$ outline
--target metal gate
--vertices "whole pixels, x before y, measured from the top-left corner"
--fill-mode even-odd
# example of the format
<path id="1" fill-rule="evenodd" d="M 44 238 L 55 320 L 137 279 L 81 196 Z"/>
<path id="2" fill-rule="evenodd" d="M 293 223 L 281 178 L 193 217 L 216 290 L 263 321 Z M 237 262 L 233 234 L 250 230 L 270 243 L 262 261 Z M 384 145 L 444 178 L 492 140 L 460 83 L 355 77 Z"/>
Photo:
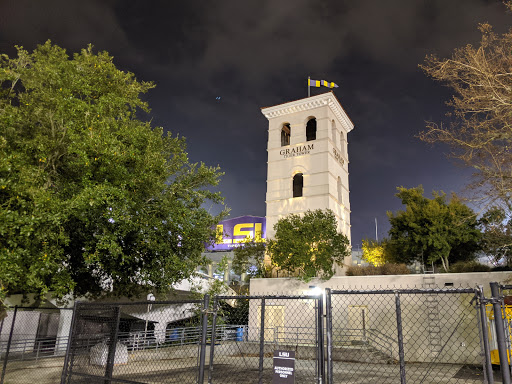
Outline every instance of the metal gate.
<path id="1" fill-rule="evenodd" d="M 86 382 L 92 384 L 109 382 L 112 378 L 116 353 L 120 316 L 120 305 L 77 303 L 72 324 L 72 329 L 62 375 L 61 384 Z"/>
<path id="2" fill-rule="evenodd" d="M 187 302 L 146 302 L 115 304 L 98 304 L 78 303 L 75 308 L 71 337 L 66 356 L 61 383 L 126 383 L 137 384 L 160 383 L 248 383 L 273 384 L 277 373 L 292 379 L 295 384 L 348 382 L 413 383 L 422 384 L 444 382 L 456 383 L 481 382 L 492 383 L 497 373 L 492 369 L 488 336 L 498 346 L 502 370 L 498 373 L 504 383 L 510 383 L 506 350 L 510 336 L 503 325 L 506 315 L 500 316 L 503 299 L 501 294 L 493 292 L 493 299 L 485 299 L 482 289 L 452 288 L 448 289 L 415 289 L 325 290 L 322 294 L 311 296 L 218 296 Z M 283 355 L 289 360 L 286 365 L 277 362 Z M 491 303 L 494 307 L 494 318 L 489 315 Z"/>
<path id="3" fill-rule="evenodd" d="M 280 352 L 293 356 L 292 368 L 286 367 L 296 383 L 323 383 L 325 379 L 323 298 L 316 296 L 216 296 L 212 301 L 207 294 L 203 300 L 184 302 L 147 302 L 116 304 L 100 304 L 78 303 L 75 307 L 71 336 L 62 373 L 61 384 L 88 383 L 126 383 L 135 384 L 158 383 L 238 383 L 243 382 L 272 383 L 275 365 L 274 355 Z M 129 321 L 129 313 L 145 320 L 138 335 L 122 330 L 124 322 Z M 176 305 L 189 306 L 190 324 L 179 323 L 170 315 L 176 311 Z M 167 324 L 165 328 L 157 329 L 157 324 Z"/>

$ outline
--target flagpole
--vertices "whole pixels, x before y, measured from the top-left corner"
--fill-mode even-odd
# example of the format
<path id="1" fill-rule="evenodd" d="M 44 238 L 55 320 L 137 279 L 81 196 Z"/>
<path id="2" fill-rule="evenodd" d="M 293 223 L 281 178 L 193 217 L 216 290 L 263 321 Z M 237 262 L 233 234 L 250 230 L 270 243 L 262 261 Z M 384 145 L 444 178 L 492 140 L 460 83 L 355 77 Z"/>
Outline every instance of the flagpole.
<path id="1" fill-rule="evenodd" d="M 308 85 L 307 83 L 308 87 L 308 97 L 310 97 L 310 76 L 308 76 Z"/>

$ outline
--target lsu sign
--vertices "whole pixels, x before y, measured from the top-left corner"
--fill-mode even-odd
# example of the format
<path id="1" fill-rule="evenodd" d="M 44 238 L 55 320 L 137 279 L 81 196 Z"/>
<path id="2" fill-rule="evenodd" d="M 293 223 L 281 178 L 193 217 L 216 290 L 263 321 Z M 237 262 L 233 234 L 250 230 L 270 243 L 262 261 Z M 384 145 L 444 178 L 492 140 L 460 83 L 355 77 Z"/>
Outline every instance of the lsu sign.
<path id="1" fill-rule="evenodd" d="M 213 246 L 208 246 L 207 251 L 225 251 L 237 246 L 248 237 L 262 240 L 265 241 L 266 237 L 266 221 L 265 217 L 247 216 L 243 216 L 221 221 L 217 226 L 217 237 Z"/>

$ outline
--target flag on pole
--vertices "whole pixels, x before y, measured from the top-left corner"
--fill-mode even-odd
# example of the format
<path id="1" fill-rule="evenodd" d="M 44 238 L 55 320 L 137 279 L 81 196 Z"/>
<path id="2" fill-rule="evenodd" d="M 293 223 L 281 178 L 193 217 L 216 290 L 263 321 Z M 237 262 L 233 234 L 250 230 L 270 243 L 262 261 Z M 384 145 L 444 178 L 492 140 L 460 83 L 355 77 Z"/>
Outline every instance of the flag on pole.
<path id="1" fill-rule="evenodd" d="M 333 82 L 328 82 L 324 80 L 313 80 L 308 78 L 308 86 L 311 87 L 319 87 L 324 86 L 330 88 L 338 88 L 338 85 Z"/>

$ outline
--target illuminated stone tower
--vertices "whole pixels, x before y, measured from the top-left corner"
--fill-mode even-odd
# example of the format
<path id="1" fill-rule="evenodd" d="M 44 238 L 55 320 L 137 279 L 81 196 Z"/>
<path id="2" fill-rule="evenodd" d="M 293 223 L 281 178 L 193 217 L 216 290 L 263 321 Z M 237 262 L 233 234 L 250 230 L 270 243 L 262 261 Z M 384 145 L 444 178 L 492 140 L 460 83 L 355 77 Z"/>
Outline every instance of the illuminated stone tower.
<path id="1" fill-rule="evenodd" d="M 262 113 L 269 121 L 268 142 L 267 146 L 268 156 L 266 207 L 266 218 L 267 238 L 274 237 L 273 227 L 279 218 L 292 213 L 299 214 L 309 210 L 330 208 L 335 214 L 338 222 L 338 230 L 351 239 L 348 170 L 347 134 L 354 128 L 353 124 L 332 92 L 322 94 L 262 109 Z"/>

